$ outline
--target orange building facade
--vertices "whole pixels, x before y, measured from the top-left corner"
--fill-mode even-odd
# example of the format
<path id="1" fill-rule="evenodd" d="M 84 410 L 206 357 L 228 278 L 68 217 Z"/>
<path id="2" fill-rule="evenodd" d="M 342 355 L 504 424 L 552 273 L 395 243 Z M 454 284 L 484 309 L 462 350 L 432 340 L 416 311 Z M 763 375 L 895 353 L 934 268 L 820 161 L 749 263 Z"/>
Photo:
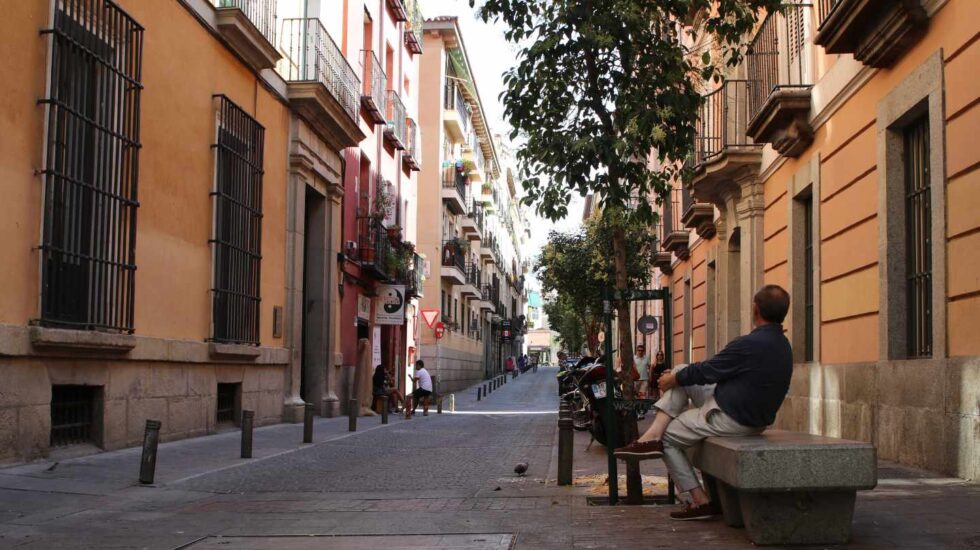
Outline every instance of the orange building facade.
<path id="1" fill-rule="evenodd" d="M 791 292 L 793 307 L 784 326 L 797 356 L 792 387 L 776 421 L 779 427 L 876 443 L 879 457 L 975 480 L 980 474 L 980 350 L 975 321 L 980 313 L 980 152 L 970 135 L 980 116 L 980 87 L 970 70 L 980 59 L 980 4 L 967 0 L 868 3 L 849 0 L 823 0 L 789 7 L 785 13 L 769 15 L 755 31 L 747 59 L 707 96 L 700 116 L 691 183 L 676 187 L 662 210 L 661 244 L 655 272 L 672 291 L 673 364 L 703 360 L 751 328 L 751 295 L 764 284 L 779 284 Z"/>

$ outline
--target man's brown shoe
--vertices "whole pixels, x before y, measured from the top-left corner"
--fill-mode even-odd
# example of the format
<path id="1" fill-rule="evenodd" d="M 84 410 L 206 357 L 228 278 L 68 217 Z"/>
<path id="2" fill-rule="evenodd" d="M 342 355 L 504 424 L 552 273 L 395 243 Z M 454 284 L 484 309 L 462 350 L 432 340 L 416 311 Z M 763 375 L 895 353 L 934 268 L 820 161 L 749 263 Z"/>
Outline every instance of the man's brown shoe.
<path id="1" fill-rule="evenodd" d="M 670 518 L 674 520 L 684 521 L 697 520 L 703 520 L 710 519 L 721 514 L 719 507 L 712 502 L 700 505 L 687 504 L 682 510 L 675 511 L 670 513 Z"/>
<path id="2" fill-rule="evenodd" d="M 663 456 L 663 447 L 660 440 L 643 442 L 635 441 L 624 447 L 619 448 L 614 451 L 614 456 L 621 459 L 630 458 L 659 458 Z"/>

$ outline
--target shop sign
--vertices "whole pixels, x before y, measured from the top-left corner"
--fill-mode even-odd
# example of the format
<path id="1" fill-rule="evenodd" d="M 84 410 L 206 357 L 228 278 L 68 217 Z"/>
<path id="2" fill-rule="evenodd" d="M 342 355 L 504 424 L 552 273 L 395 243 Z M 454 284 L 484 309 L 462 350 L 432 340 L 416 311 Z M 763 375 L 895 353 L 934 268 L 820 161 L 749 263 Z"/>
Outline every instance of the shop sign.
<path id="1" fill-rule="evenodd" d="M 359 293 L 357 301 L 357 318 L 366 322 L 370 320 L 371 305 L 371 301 L 369 297 Z"/>
<path id="2" fill-rule="evenodd" d="M 373 326 L 372 351 L 372 373 L 373 371 L 373 367 L 381 363 L 382 356 L 381 349 L 381 326 Z"/>
<path id="3" fill-rule="evenodd" d="M 378 285 L 378 301 L 375 316 L 375 322 L 379 325 L 403 325 L 405 322 L 405 308 L 406 304 L 405 295 L 405 285 Z"/>

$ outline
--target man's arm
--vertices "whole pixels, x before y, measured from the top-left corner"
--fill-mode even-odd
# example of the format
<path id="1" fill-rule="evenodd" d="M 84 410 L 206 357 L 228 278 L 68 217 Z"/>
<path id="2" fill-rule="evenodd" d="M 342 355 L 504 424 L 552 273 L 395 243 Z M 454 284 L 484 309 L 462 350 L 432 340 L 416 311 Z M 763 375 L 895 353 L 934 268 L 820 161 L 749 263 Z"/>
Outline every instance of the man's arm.
<path id="1" fill-rule="evenodd" d="M 732 341 L 721 351 L 711 358 L 703 362 L 691 364 L 677 373 L 676 379 L 678 385 L 684 386 L 714 384 L 733 377 L 740 373 L 746 366 L 745 358 L 749 349 L 743 336 Z"/>

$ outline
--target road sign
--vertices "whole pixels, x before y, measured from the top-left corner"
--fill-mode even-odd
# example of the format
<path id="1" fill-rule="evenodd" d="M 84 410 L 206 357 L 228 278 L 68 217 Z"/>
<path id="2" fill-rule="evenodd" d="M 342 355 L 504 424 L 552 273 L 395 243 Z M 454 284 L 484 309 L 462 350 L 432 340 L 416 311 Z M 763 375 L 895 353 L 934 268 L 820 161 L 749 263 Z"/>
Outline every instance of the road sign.
<path id="1" fill-rule="evenodd" d="M 445 327 L 444 323 L 440 321 L 435 325 L 434 332 L 435 338 L 439 339 L 443 337 L 445 333 Z"/>
<path id="2" fill-rule="evenodd" d="M 643 315 L 637 322 L 637 327 L 640 332 L 645 335 L 651 334 L 657 331 L 658 327 L 658 321 L 656 317 L 649 315 Z"/>
<path id="3" fill-rule="evenodd" d="M 433 328 L 434 323 L 439 315 L 439 310 L 431 309 L 422 309 L 421 312 L 423 319 L 429 328 Z"/>

